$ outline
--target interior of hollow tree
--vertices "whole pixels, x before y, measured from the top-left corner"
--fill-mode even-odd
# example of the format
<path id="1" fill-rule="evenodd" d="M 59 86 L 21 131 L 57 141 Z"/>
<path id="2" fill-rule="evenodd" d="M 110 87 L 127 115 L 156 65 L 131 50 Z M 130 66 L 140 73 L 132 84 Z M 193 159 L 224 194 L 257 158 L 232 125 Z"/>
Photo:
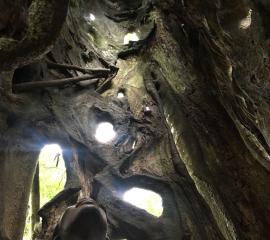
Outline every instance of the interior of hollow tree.
<path id="1" fill-rule="evenodd" d="M 93 176 L 101 174 L 103 169 L 107 166 L 118 164 L 121 174 L 129 176 L 128 169 L 133 165 L 140 176 L 140 163 L 131 159 L 136 156 L 136 152 L 142 150 L 147 154 L 146 159 L 158 172 L 162 173 L 162 168 L 151 159 L 156 147 L 151 147 L 152 136 L 144 147 L 143 134 L 137 131 L 137 122 L 132 123 L 129 115 L 133 112 L 132 118 L 143 119 L 151 116 L 150 109 L 154 108 L 151 100 L 146 91 L 142 89 L 143 81 L 140 71 L 136 70 L 139 66 L 139 61 L 134 58 L 130 60 L 122 60 L 120 56 L 139 51 L 152 35 L 155 27 L 154 22 L 149 16 L 142 25 L 142 19 L 149 9 L 149 3 L 145 2 L 141 7 L 142 15 L 130 21 L 115 21 L 113 17 L 115 13 L 106 3 L 91 0 L 91 3 L 81 3 L 71 4 L 67 20 L 67 24 L 62 31 L 64 39 L 74 30 L 81 36 L 79 40 L 87 49 L 86 53 L 78 55 L 81 50 L 74 38 L 67 43 L 63 38 L 65 45 L 70 44 L 69 50 L 65 53 L 57 52 L 63 47 L 61 38 L 56 44 L 53 51 L 47 55 L 45 68 L 42 63 L 19 68 L 13 78 L 13 91 L 18 92 L 42 91 L 43 87 L 51 87 L 51 91 L 57 90 L 60 95 L 73 94 L 77 91 L 84 93 L 80 97 L 85 98 L 84 94 L 93 91 L 93 98 L 88 100 L 89 104 L 82 106 L 82 111 L 88 109 L 87 120 L 79 119 L 83 131 L 86 131 L 87 137 L 91 142 L 90 149 L 79 139 L 67 144 L 64 155 L 58 145 L 47 145 L 42 149 L 39 159 L 39 176 L 40 204 L 41 210 L 37 213 L 44 220 L 43 212 L 50 211 L 59 194 L 66 195 L 67 186 L 71 189 L 81 186 L 81 191 L 80 195 L 98 198 L 95 187 L 92 181 Z M 155 180 L 148 179 L 143 173 L 142 179 L 146 177 L 145 184 L 139 180 L 133 179 L 132 175 L 124 182 L 115 179 L 111 181 L 112 186 L 108 188 L 113 194 L 112 199 L 122 202 L 119 208 L 129 208 L 131 212 L 135 210 L 150 218 L 161 218 L 165 207 L 162 202 L 162 190 L 156 186 Z M 41 222 L 36 222 L 29 232 L 31 221 L 35 221 L 30 207 L 28 214 L 24 239 L 31 239 L 35 231 L 41 231 Z M 110 226 L 113 238 L 126 237 L 125 233 Z M 64 121 L 74 121 L 74 115 L 69 117 L 55 109 L 56 113 Z M 123 9 L 135 9 L 142 3 L 136 2 L 126 6 L 123 2 Z M 116 154 L 116 149 L 126 149 L 124 155 Z M 31 81 L 29 76 L 40 80 L 40 84 Z M 71 22 L 75 15 L 78 22 L 72 26 Z M 103 99 L 96 98 L 94 90 L 100 94 Z M 46 81 L 56 77 L 64 79 L 62 80 Z M 113 102 L 112 106 L 107 105 L 106 99 Z M 144 128 L 146 132 L 151 131 L 151 126 Z M 73 75 L 75 79 L 75 85 L 71 87 Z M 65 61 L 69 58 L 73 59 L 71 63 Z M 66 111 L 74 112 L 74 110 L 66 108 Z M 124 79 L 116 77 L 125 75 Z M 65 179 L 63 170 L 67 171 Z M 123 18 L 128 20 L 129 14 Z M 101 197 L 106 192 L 101 191 Z M 123 157 L 128 159 L 119 161 Z M 77 194 L 75 189 L 72 194 Z M 91 78 L 91 74 L 97 76 Z M 139 235 L 144 236 L 143 231 Z M 90 73 L 89 80 L 86 78 Z M 64 165 L 63 154 L 66 165 Z M 75 202 L 71 200 L 70 204 Z M 147 171 L 147 167 L 143 171 Z"/>
<path id="2" fill-rule="evenodd" d="M 111 240 L 233 240 L 237 239 L 258 240 L 270 240 L 270 187 L 270 127 L 269 123 L 270 63 L 270 4 L 265 0 L 87 0 L 31 0 L 9 1 L 0 1 L 0 71 L 0 240 L 65 240 L 83 236 L 98 235 Z M 94 220 L 88 215 L 92 210 L 98 212 Z M 74 228 L 69 227 L 73 221 L 77 224 Z"/>

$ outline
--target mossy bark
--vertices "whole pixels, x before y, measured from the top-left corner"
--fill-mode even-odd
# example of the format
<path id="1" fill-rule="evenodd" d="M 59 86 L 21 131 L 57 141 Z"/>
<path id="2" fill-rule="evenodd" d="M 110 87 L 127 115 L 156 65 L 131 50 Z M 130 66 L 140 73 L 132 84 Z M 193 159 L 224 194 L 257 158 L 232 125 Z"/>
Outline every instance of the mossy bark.
<path id="1" fill-rule="evenodd" d="M 81 0 L 71 2 L 67 19 L 55 47 L 46 57 L 50 61 L 72 64 L 84 67 L 104 67 L 118 70 L 117 75 L 109 81 L 100 78 L 96 85 L 83 83 L 55 88 L 48 88 L 22 94 L 24 100 L 16 105 L 8 101 L 1 103 L 1 132 L 5 133 L 9 143 L 2 152 L 1 166 L 5 166 L 5 174 L 0 180 L 13 188 L 5 187 L 3 203 L 0 214 L 2 228 L 12 240 L 20 236 L 27 199 L 36 162 L 35 154 L 31 154 L 31 161 L 22 154 L 11 161 L 8 154 L 10 150 L 17 152 L 15 142 L 28 139 L 25 151 L 33 150 L 32 142 L 40 146 L 49 141 L 62 143 L 67 150 L 65 155 L 66 165 L 77 172 L 77 176 L 72 175 L 66 189 L 40 210 L 44 225 L 38 239 L 50 239 L 55 224 L 66 207 L 75 203 L 78 196 L 78 178 L 81 185 L 81 195 L 93 197 L 107 209 L 111 239 L 193 239 L 269 239 L 269 166 L 269 127 L 266 123 L 269 119 L 269 86 L 268 82 L 269 52 L 269 37 L 266 27 L 269 22 L 267 15 L 269 8 L 264 1 L 252 1 L 248 4 L 239 0 L 234 3 L 209 1 L 118 1 L 114 3 L 108 0 L 88 2 Z M 161 218 L 156 218 L 122 201 L 123 192 L 134 186 L 141 187 L 158 192 L 163 198 L 164 212 Z M 118 136 L 109 144 L 99 144 L 94 137 L 96 125 L 103 120 L 112 122 Z M 39 64 L 46 65 L 44 79 L 71 77 L 79 75 L 77 71 L 50 68 L 43 59 Z M 123 37 L 129 31 L 137 31 L 140 40 L 123 46 Z M 241 22 L 249 13 L 252 8 L 252 22 L 248 29 L 240 29 Z M 19 201 L 15 196 L 24 189 L 27 193 Z M 122 100 L 116 97 L 120 89 L 126 95 Z M 88 19 L 89 13 L 95 14 L 95 22 Z M 19 230 L 13 227 L 15 222 L 21 226 Z M 15 169 L 18 179 L 10 172 Z M 97 91 L 102 84 L 102 91 Z M 17 166 L 24 168 L 24 173 Z"/>

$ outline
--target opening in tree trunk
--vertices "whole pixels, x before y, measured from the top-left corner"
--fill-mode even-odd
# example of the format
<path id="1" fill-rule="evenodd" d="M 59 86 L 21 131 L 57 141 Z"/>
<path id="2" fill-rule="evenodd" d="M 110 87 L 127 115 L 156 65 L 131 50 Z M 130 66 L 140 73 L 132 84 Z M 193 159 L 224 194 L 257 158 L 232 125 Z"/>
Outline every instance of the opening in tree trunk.
<path id="1" fill-rule="evenodd" d="M 0 2 L 0 7 L 5 10 L 0 15 L 0 226 L 0 240 L 19 240 L 23 238 L 28 202 L 31 192 L 33 239 L 51 240 L 58 230 L 64 212 L 84 205 L 97 207 L 102 215 L 106 214 L 107 237 L 113 240 L 121 239 L 136 240 L 222 239 L 231 240 L 241 239 L 264 240 L 270 239 L 269 225 L 270 221 L 270 178 L 269 75 L 269 17 L 270 5 L 264 0 L 209 1 L 141 0 L 126 1 L 118 0 L 37 0 L 29 1 L 24 0 L 11 3 L 4 1 Z M 40 206 L 40 193 L 39 186 L 41 175 L 37 166 L 39 152 L 44 144 L 57 143 L 62 146 L 66 177 L 65 188 Z M 140 199 L 147 189 L 153 194 L 145 207 Z M 138 191 L 129 196 L 131 189 Z"/>

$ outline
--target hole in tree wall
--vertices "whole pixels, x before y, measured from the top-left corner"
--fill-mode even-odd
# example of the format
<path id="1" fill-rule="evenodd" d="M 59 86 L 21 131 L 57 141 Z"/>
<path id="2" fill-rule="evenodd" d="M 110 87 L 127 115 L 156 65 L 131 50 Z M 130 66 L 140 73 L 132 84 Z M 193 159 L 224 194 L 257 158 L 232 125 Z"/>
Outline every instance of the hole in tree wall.
<path id="1" fill-rule="evenodd" d="M 132 33 L 127 33 L 124 37 L 124 42 L 125 46 L 127 44 L 129 44 L 129 42 L 134 42 L 139 41 L 139 38 L 136 32 L 130 32 Z"/>
<path id="2" fill-rule="evenodd" d="M 39 158 L 40 180 L 40 190 L 41 202 L 41 206 L 49 201 L 58 193 L 63 190 L 66 180 L 66 171 L 65 164 L 63 159 L 61 147 L 57 144 L 48 144 L 43 147 L 40 153 Z"/>
<path id="3" fill-rule="evenodd" d="M 163 211 L 163 205 L 161 196 L 153 191 L 141 188 L 134 187 L 125 192 L 123 196 L 124 201 L 125 201 L 137 207 L 145 210 L 152 215 L 159 217 L 162 215 Z"/>
<path id="4" fill-rule="evenodd" d="M 61 147 L 57 144 L 48 144 L 43 147 L 40 152 L 38 160 L 39 165 L 39 187 L 40 203 L 40 207 L 41 207 L 53 198 L 57 194 L 64 189 L 66 181 L 66 170 Z M 29 200 L 27 216 L 24 234 L 23 240 L 30 240 L 32 239 L 31 220 L 32 209 L 31 208 L 31 195 Z"/>
<path id="5" fill-rule="evenodd" d="M 107 143 L 111 141 L 115 138 L 116 134 L 116 133 L 113 126 L 110 122 L 100 122 L 97 126 L 96 130 L 95 135 L 96 140 L 101 143 Z"/>

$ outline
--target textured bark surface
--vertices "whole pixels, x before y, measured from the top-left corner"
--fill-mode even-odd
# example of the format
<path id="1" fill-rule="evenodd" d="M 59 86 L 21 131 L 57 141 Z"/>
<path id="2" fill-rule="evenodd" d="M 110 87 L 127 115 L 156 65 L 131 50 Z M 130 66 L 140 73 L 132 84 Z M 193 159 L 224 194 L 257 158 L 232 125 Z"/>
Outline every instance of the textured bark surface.
<path id="1" fill-rule="evenodd" d="M 39 174 L 39 162 L 36 167 L 36 168 L 33 180 L 31 194 L 31 229 L 34 236 L 34 234 L 36 225 L 40 222 L 38 212 L 40 208 L 40 193 Z"/>
<path id="2" fill-rule="evenodd" d="M 269 86 L 269 19 L 270 4 L 261 0 L 213 1 L 207 0 L 173 1 L 109 1 L 87 1 L 80 0 L 70 2 L 68 17 L 53 49 L 44 59 L 9 73 L 1 74 L 2 82 L 13 82 L 13 88 L 31 81 L 32 91 L 16 93 L 15 99 L 1 94 L 0 143 L 0 169 L 4 170 L 0 177 L 0 237 L 6 236 L 13 240 L 21 239 L 26 208 L 39 150 L 46 142 L 58 142 L 65 149 L 64 156 L 67 169 L 67 187 L 38 212 L 43 219 L 42 229 L 37 239 L 50 240 L 55 225 L 65 208 L 76 202 L 78 196 L 91 196 L 107 209 L 111 239 L 125 238 L 130 240 L 227 239 L 269 239 L 270 209 L 270 171 Z M 157 218 L 123 201 L 122 196 L 130 187 L 141 187 L 155 191 L 162 196 L 164 211 L 161 217 Z M 97 123 L 105 120 L 111 122 L 118 135 L 110 144 L 99 144 L 94 136 Z M 83 78 L 92 68 L 105 69 L 105 75 L 96 75 L 96 80 L 65 82 L 49 87 L 44 83 L 53 79 L 72 79 Z M 141 40 L 124 45 L 123 40 L 126 33 L 135 31 Z M 125 94 L 124 98 L 116 98 L 119 91 Z M 96 16 L 94 21 L 89 18 L 90 12 Z M 75 65 L 72 68 L 58 64 Z"/>

